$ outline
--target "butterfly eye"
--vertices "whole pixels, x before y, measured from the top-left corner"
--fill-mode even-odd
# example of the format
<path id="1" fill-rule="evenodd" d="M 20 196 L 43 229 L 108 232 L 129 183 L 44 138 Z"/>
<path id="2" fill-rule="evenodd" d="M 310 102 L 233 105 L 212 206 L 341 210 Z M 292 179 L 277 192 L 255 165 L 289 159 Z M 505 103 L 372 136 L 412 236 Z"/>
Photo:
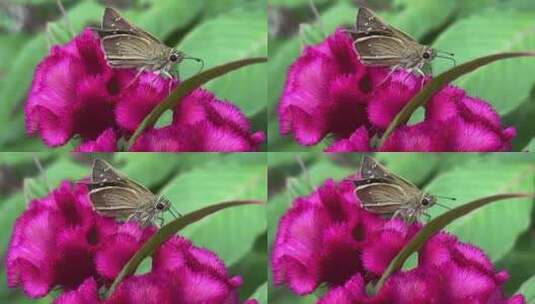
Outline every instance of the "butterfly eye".
<path id="1" fill-rule="evenodd" d="M 174 62 L 178 60 L 178 56 L 175 54 L 171 54 L 169 58 L 170 61 Z"/>
<path id="2" fill-rule="evenodd" d="M 425 207 L 430 205 L 431 203 L 430 199 L 427 197 L 426 197 L 422 200 L 421 205 Z"/>
<path id="3" fill-rule="evenodd" d="M 163 210 L 165 207 L 166 206 L 162 203 L 158 203 L 156 206 L 156 209 L 161 210 Z"/>
<path id="4" fill-rule="evenodd" d="M 422 56 L 424 59 L 430 59 L 431 55 L 429 52 L 424 52 Z"/>

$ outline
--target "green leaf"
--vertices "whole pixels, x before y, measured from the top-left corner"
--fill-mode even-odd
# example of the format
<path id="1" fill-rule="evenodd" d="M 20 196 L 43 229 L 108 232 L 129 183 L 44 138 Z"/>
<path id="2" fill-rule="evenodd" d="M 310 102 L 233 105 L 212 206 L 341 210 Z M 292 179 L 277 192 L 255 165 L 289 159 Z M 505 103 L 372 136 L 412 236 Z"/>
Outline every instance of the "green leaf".
<path id="1" fill-rule="evenodd" d="M 204 1 L 188 1 L 166 0 L 162 0 L 156 2 L 138 18 L 135 20 L 137 26 L 147 31 L 164 40 L 172 34 L 175 30 L 183 28 L 190 24 L 198 15 L 202 10 Z"/>
<path id="2" fill-rule="evenodd" d="M 266 200 L 266 164 L 258 165 L 215 160 L 203 166 L 199 166 L 192 170 L 183 174 L 172 180 L 162 189 L 161 193 L 167 197 L 181 213 L 186 213 L 209 206 L 215 201 L 242 200 L 254 199 L 259 200 Z M 228 264 L 234 263 L 249 252 L 254 241 L 266 228 L 266 217 L 265 209 L 257 206 L 244 206 L 223 211 L 183 230 L 181 234 L 190 239 L 195 240 L 195 244 L 216 251 L 221 258 Z"/>
<path id="3" fill-rule="evenodd" d="M 530 152 L 535 152 L 535 138 L 531 140 L 531 141 L 525 149 L 523 149 L 523 151 Z"/>
<path id="4" fill-rule="evenodd" d="M 535 52 L 516 52 L 514 53 L 502 53 L 478 58 L 455 67 L 439 75 L 426 84 L 422 90 L 406 104 L 400 112 L 396 116 L 390 124 L 380 140 L 378 147 L 382 146 L 396 128 L 406 123 L 410 118 L 417 108 L 425 106 L 432 96 L 446 86 L 452 81 L 481 67 L 500 60 L 518 57 L 535 57 Z M 535 59 L 531 60 L 535 63 Z"/>
<path id="5" fill-rule="evenodd" d="M 250 298 L 255 299 L 261 304 L 268 304 L 267 285 L 268 285 L 267 282 L 266 282 L 259 287 L 252 296 L 252 297 Z"/>
<path id="6" fill-rule="evenodd" d="M 177 167 L 183 165 L 189 161 L 186 155 L 177 154 L 167 153 L 130 153 L 119 153 L 115 154 L 115 157 L 119 163 L 124 162 L 124 166 L 120 167 L 120 170 L 128 176 L 139 182 L 149 188 L 160 184 L 166 181 L 173 173 Z"/>
<path id="7" fill-rule="evenodd" d="M 526 147 L 533 138 L 535 138 L 535 120 L 532 118 L 535 117 L 535 96 L 532 96 L 512 112 L 503 117 L 503 124 L 506 126 L 514 126 L 517 131 L 517 136 L 513 139 L 512 151 L 525 151 Z"/>
<path id="8" fill-rule="evenodd" d="M 236 61 L 221 65 L 205 71 L 190 78 L 182 82 L 166 99 L 153 109 L 143 121 L 129 140 L 128 145 L 128 151 L 145 129 L 153 126 L 164 112 L 170 109 L 175 108 L 180 101 L 191 92 L 205 83 L 220 76 L 245 66 L 257 63 L 266 62 L 266 58 L 261 57 L 259 58 L 253 58 Z"/>
<path id="9" fill-rule="evenodd" d="M 457 62 L 466 62 L 476 58 L 496 53 L 508 53 L 535 49 L 535 13 L 506 10 L 491 9 L 456 22 L 440 35 L 434 43 L 434 47 L 446 51 L 454 52 Z M 458 80 L 456 84 L 466 89 L 470 95 L 477 96 L 490 102 L 500 114 L 508 113 L 516 108 L 529 97 L 531 89 L 535 82 L 535 76 L 532 72 L 535 68 L 535 60 L 527 58 L 497 62 Z M 435 67 L 450 66 L 450 62 L 435 60 Z"/>
<path id="10" fill-rule="evenodd" d="M 457 198 L 457 201 L 441 201 L 451 207 L 457 207 L 460 203 L 499 193 L 514 192 L 535 192 L 535 163 L 529 154 L 510 153 L 514 156 L 521 158 L 508 161 L 506 155 L 493 154 L 467 162 L 458 167 L 437 176 L 428 186 L 425 190 L 433 194 Z M 448 226 L 447 230 L 459 237 L 462 241 L 472 243 L 483 249 L 493 261 L 499 260 L 512 248 L 519 235 L 529 227 L 531 211 L 533 207 L 529 200 L 506 202 L 485 207 L 467 215 Z M 435 206 L 428 211 L 433 218 L 441 214 L 446 210 L 439 206 Z M 507 223 L 507 230 L 501 224 L 505 219 Z"/>
<path id="11" fill-rule="evenodd" d="M 174 220 L 174 221 L 164 226 L 145 243 L 127 263 L 116 278 L 107 293 L 106 299 L 113 293 L 120 282 L 127 276 L 135 272 L 137 268 L 143 260 L 154 252 L 156 248 L 163 244 L 168 239 L 185 227 L 200 220 L 209 215 L 227 208 L 235 207 L 243 205 L 258 204 L 262 202 L 254 201 L 230 201 L 209 206 L 205 208 L 192 212 Z"/>
<path id="12" fill-rule="evenodd" d="M 500 194 L 479 199 L 468 203 L 448 211 L 426 224 L 409 242 L 392 261 L 385 271 L 375 287 L 375 291 L 377 294 L 386 281 L 394 272 L 399 270 L 410 256 L 418 251 L 425 243 L 429 239 L 449 224 L 459 218 L 488 204 L 502 200 L 517 198 L 535 198 L 533 193 L 510 193 L 506 194 Z"/>
<path id="13" fill-rule="evenodd" d="M 0 254 L 4 255 L 7 250 L 8 244 L 12 234 L 13 226 L 15 221 L 18 217 L 26 208 L 27 204 L 21 192 L 19 192 L 11 196 L 0 205 L 0 219 L 1 227 L 3 230 L 0 236 Z"/>
<path id="14" fill-rule="evenodd" d="M 429 177 L 436 168 L 440 159 L 438 154 L 428 153 L 376 153 L 376 158 L 393 172 L 409 180 L 415 184 L 419 184 Z M 355 167 L 355 173 L 359 168 Z"/>
<path id="15" fill-rule="evenodd" d="M 454 0 L 428 1 L 420 1 L 404 0 L 398 2 L 405 7 L 400 13 L 394 15 L 390 18 L 388 20 L 392 25 L 402 30 L 418 40 L 422 38 L 431 31 L 436 30 L 442 26 L 451 18 L 456 11 L 458 1 Z"/>
<path id="16" fill-rule="evenodd" d="M 269 3 L 272 6 L 276 6 L 293 8 L 303 6 L 308 6 L 310 1 L 311 0 L 270 0 Z M 316 5 L 320 5 L 328 2 L 330 0 L 313 0 L 312 2 Z"/>
<path id="17" fill-rule="evenodd" d="M 28 41 L 29 37 L 21 34 L 0 34 L 0 58 L 6 58 L 0 61 L 0 82 L 5 81 L 6 77 L 6 73 L 9 68 L 13 63 L 13 59 L 17 56 L 24 44 Z"/>
<path id="18" fill-rule="evenodd" d="M 528 280 L 522 284 L 522 285 L 518 291 L 517 294 L 523 294 L 526 300 L 526 304 L 535 304 L 535 275 Z"/>
<path id="19" fill-rule="evenodd" d="M 239 8 L 226 14 L 209 19 L 197 26 L 187 34 L 177 47 L 191 56 L 202 58 L 208 68 L 214 67 L 228 62 L 251 57 L 267 56 L 267 34 L 266 11 L 264 7 L 259 7 L 254 9 Z M 219 99 L 228 100 L 238 106 L 246 115 L 251 116 L 265 109 L 267 90 L 267 65 L 257 65 L 244 68 L 233 73 L 217 78 L 205 87 L 214 92 Z M 198 71 L 198 65 L 184 65 L 181 69 L 181 74 L 192 75 Z"/>

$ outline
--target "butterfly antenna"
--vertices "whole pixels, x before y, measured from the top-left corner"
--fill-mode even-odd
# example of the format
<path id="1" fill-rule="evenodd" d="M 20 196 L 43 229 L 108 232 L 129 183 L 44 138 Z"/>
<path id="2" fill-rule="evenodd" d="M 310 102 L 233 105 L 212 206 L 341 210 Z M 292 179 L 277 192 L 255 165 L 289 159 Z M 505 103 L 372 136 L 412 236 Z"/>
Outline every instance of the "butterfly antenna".
<path id="1" fill-rule="evenodd" d="M 440 196 L 434 195 L 439 198 L 446 199 L 454 201 L 456 200 L 456 198 L 444 196 Z"/>
<path id="2" fill-rule="evenodd" d="M 456 55 L 453 53 L 447 52 L 439 50 L 437 50 L 437 53 L 441 53 L 445 55 L 447 55 L 451 57 L 453 57 Z"/>
<path id="3" fill-rule="evenodd" d="M 437 205 L 448 210 L 451 210 L 452 208 L 448 206 L 437 202 L 436 205 Z"/>
<path id="4" fill-rule="evenodd" d="M 64 7 L 61 0 L 56 0 L 58 7 L 61 12 L 63 16 L 65 21 L 65 25 L 69 31 L 71 35 L 71 38 L 74 38 L 75 34 L 72 26 L 67 15 Z"/>
<path id="5" fill-rule="evenodd" d="M 436 57 L 445 59 L 449 60 L 453 62 L 454 66 L 456 66 L 456 62 L 455 57 L 454 59 L 455 54 L 439 50 L 436 50 L 437 54 L 437 56 Z"/>
<path id="6" fill-rule="evenodd" d="M 435 57 L 440 58 L 446 59 L 452 61 L 454 66 L 456 66 L 456 60 L 452 57 L 450 57 L 438 55 Z"/>
<path id="7" fill-rule="evenodd" d="M 181 217 L 183 216 L 182 213 L 181 213 L 171 204 L 170 203 L 170 208 L 169 210 L 171 211 L 172 215 L 176 217 L 177 219 L 177 217 Z"/>
<path id="8" fill-rule="evenodd" d="M 194 57 L 184 57 L 183 60 L 192 60 L 197 62 L 201 64 L 201 66 L 198 72 L 196 73 L 198 74 L 202 72 L 204 68 L 205 64 L 203 59 Z"/>

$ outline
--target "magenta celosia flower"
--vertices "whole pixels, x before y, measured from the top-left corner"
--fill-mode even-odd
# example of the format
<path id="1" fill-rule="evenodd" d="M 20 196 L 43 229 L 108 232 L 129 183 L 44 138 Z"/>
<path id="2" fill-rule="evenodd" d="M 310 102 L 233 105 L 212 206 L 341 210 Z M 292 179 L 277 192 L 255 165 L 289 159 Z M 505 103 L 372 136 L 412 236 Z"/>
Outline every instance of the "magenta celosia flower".
<path id="1" fill-rule="evenodd" d="M 279 117 L 282 135 L 293 134 L 297 142 L 303 145 L 315 145 L 331 134 L 335 140 L 325 151 L 333 152 L 368 151 L 372 149 L 374 143 L 373 138 L 381 136 L 393 119 L 420 89 L 422 81 L 420 77 L 401 70 L 389 75 L 388 68 L 367 67 L 360 62 L 354 50 L 351 36 L 343 30 L 338 30 L 319 45 L 307 47 L 289 70 L 286 84 L 279 106 Z M 380 150 L 387 151 L 506 151 L 511 149 L 511 142 L 517 133 L 514 128 L 502 129 L 499 116 L 487 102 L 466 95 L 464 91 L 453 86 L 447 86 L 434 96 L 430 103 L 426 106 L 426 117 L 423 122 L 409 126 L 402 126 L 395 131 Z"/>
<path id="2" fill-rule="evenodd" d="M 320 285 L 328 286 L 327 293 L 317 302 L 322 304 L 379 303 L 389 304 L 406 303 L 416 304 L 425 303 L 462 303 L 513 304 L 526 303 L 522 294 L 507 299 L 500 289 L 508 278 L 507 272 L 496 272 L 489 258 L 477 247 L 459 241 L 454 237 L 445 233 L 440 233 L 429 240 L 419 253 L 419 264 L 415 269 L 408 271 L 398 271 L 388 279 L 377 295 L 369 295 L 367 289 L 368 284 L 375 284 L 393 259 L 420 228 L 420 224 L 408 224 L 404 221 L 384 219 L 363 209 L 354 193 L 353 182 L 347 179 L 339 183 L 329 180 L 308 197 L 298 197 L 280 221 L 271 259 L 275 284 L 284 284 L 300 295 L 313 293 Z"/>
<path id="3" fill-rule="evenodd" d="M 117 144 L 118 138 L 116 132 L 112 129 L 114 128 L 110 128 L 106 130 L 94 140 L 88 140 L 80 144 L 75 150 L 75 152 L 113 152 L 117 151 Z"/>
<path id="4" fill-rule="evenodd" d="M 386 225 L 384 220 L 360 208 L 358 201 L 353 193 L 354 187 L 350 180 L 338 184 L 330 180 L 308 197 L 296 199 L 292 208 L 285 214 L 280 223 L 272 257 L 272 263 L 275 282 L 279 284 L 286 284 L 298 294 L 308 294 L 324 282 L 331 287 L 342 285 L 356 273 L 364 273 L 370 278 L 376 278 L 388 264 L 387 260 L 394 257 L 415 232 L 414 228 L 401 227 L 397 220 Z"/>
<path id="5" fill-rule="evenodd" d="M 75 136 L 81 138 L 81 145 L 75 150 L 85 152 L 109 152 L 118 150 L 117 143 L 121 137 L 128 139 L 138 127 L 143 120 L 168 94 L 179 83 L 164 78 L 152 72 L 145 72 L 136 78 L 137 71 L 133 69 L 112 69 L 107 64 L 97 35 L 88 29 L 65 45 L 52 48 L 51 53 L 37 66 L 25 109 L 27 130 L 29 134 L 39 134 L 48 146 L 63 145 Z M 175 118 L 169 128 L 176 131 L 150 130 L 144 134 L 142 142 L 136 145 L 136 150 L 153 151 L 220 151 L 253 151 L 257 150 L 265 138 L 263 132 L 253 133 L 250 129 L 249 121 L 237 107 L 226 101 L 217 100 L 214 95 L 198 88 L 186 99 L 188 105 L 180 104 L 173 110 Z M 190 130 L 195 130 L 196 134 L 189 134 Z M 188 133 L 187 139 L 183 139 L 184 133 Z M 168 144 L 156 144 L 163 140 Z"/>
<path id="6" fill-rule="evenodd" d="M 71 289 L 83 282 L 88 276 L 95 276 L 97 272 L 93 259 L 94 255 L 102 241 L 110 236 L 113 232 L 115 224 L 112 220 L 96 216 L 91 206 L 85 186 L 74 186 L 66 182 L 44 199 L 32 201 L 28 209 L 16 222 L 6 259 L 8 282 L 9 287 L 22 287 L 27 295 L 34 297 L 41 297 L 47 294 L 53 286 L 58 285 L 66 289 Z"/>
<path id="7" fill-rule="evenodd" d="M 76 290 L 68 291 L 64 292 L 59 298 L 54 301 L 54 304 L 97 304 L 104 303 L 99 299 L 98 290 L 98 285 L 92 277 L 84 281 Z"/>
<path id="8" fill-rule="evenodd" d="M 143 228 L 136 222 L 120 223 L 111 218 L 105 218 L 94 211 L 88 197 L 88 190 L 85 184 L 72 184 L 64 181 L 59 188 L 55 190 L 46 198 L 33 200 L 28 208 L 16 222 L 6 258 L 8 282 L 9 287 L 21 287 L 28 296 L 35 298 L 45 296 L 56 285 L 65 291 L 55 302 L 63 304 L 86 303 L 186 303 L 239 303 L 237 288 L 243 283 L 239 276 L 229 276 L 227 269 L 222 260 L 210 251 L 193 245 L 190 241 L 178 236 L 174 236 L 157 249 L 152 258 L 153 267 L 149 273 L 127 277 L 118 287 L 115 293 L 106 301 L 100 299 L 98 291 L 102 286 L 109 286 L 127 262 L 155 231 L 154 227 Z M 256 303 L 252 300 L 246 303 Z"/>
<path id="9" fill-rule="evenodd" d="M 217 100 L 213 94 L 205 90 L 198 89 L 183 100 L 179 106 L 179 110 L 174 112 L 172 125 L 158 129 L 150 130 L 140 137 L 132 147 L 130 151 L 187 151 L 191 152 L 198 151 L 244 152 L 257 150 L 265 139 L 264 132 L 251 133 L 249 121 L 240 113 L 238 108 L 230 103 Z"/>

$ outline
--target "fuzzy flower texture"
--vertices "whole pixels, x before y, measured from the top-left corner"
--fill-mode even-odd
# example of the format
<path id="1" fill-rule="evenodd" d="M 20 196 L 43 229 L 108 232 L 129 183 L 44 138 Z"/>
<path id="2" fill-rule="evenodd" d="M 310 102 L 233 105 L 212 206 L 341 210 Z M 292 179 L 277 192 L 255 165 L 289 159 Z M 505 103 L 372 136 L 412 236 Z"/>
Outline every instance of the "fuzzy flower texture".
<path id="1" fill-rule="evenodd" d="M 151 72 L 144 72 L 136 79 L 137 70 L 133 69 L 113 69 L 108 66 L 99 39 L 93 31 L 87 29 L 66 45 L 52 48 L 51 53 L 37 66 L 25 109 L 27 133 L 40 135 L 48 146 L 57 146 L 64 145 L 75 136 L 81 139 L 81 145 L 75 149 L 84 152 L 111 152 L 119 150 L 118 143 L 120 138 L 129 138 L 144 119 L 169 93 L 169 86 L 176 87 L 177 82 L 171 82 Z M 191 151 L 256 151 L 264 141 L 265 137 L 263 132 L 252 133 L 249 121 L 237 107 L 228 102 L 219 100 L 211 93 L 202 89 L 196 89 L 181 102 L 173 111 L 172 123 L 165 127 L 148 129 L 132 147 L 130 151 L 168 151 L 172 152 Z"/>
<path id="2" fill-rule="evenodd" d="M 326 150 L 332 152 L 374 151 L 372 138 L 381 136 L 393 119 L 421 88 L 421 78 L 406 71 L 400 70 L 389 76 L 389 68 L 365 67 L 359 60 L 350 35 L 340 29 L 319 45 L 307 47 L 288 72 L 287 81 L 279 106 L 279 118 L 282 135 L 292 134 L 300 145 L 315 145 L 329 135 L 335 140 Z M 404 125 L 395 130 L 379 150 L 384 151 L 456 151 L 461 152 L 474 151 L 511 151 L 511 141 L 516 135 L 515 128 L 502 128 L 499 115 L 487 102 L 467 95 L 462 89 L 449 85 L 437 93 L 426 106 L 425 121 L 411 125 Z"/>
<path id="3" fill-rule="evenodd" d="M 275 284 L 286 285 L 298 295 L 306 295 L 314 292 L 320 285 L 328 288 L 318 304 L 451 304 L 522 304 L 527 302 L 522 295 L 516 295 L 508 299 L 503 295 L 501 288 L 508 279 L 507 271 L 496 272 L 492 263 L 482 250 L 472 245 L 461 242 L 454 236 L 444 233 L 440 233 L 431 238 L 419 252 L 417 267 L 411 270 L 395 272 L 376 295 L 367 294 L 367 284 L 375 284 L 392 260 L 416 233 L 421 228 L 420 224 L 408 224 L 401 220 L 388 220 L 364 210 L 355 195 L 353 181 L 345 180 L 339 183 L 329 180 L 310 196 L 297 198 L 280 221 L 272 255 L 272 268 Z"/>
<path id="4" fill-rule="evenodd" d="M 6 264 L 8 283 L 9 287 L 22 287 L 26 295 L 33 298 L 43 297 L 56 287 L 61 288 L 64 292 L 55 300 L 55 304 L 94 304 L 101 303 L 118 304 L 141 303 L 175 303 L 179 304 L 196 303 L 232 304 L 239 303 L 237 288 L 243 283 L 239 276 L 230 277 L 224 264 L 213 252 L 195 246 L 188 240 L 182 237 L 174 236 L 157 249 L 152 256 L 152 269 L 148 273 L 130 276 L 123 280 L 109 299 L 100 300 L 101 287 L 109 287 L 126 263 L 155 231 L 154 227 L 142 228 L 135 222 L 120 223 L 110 218 L 103 217 L 94 211 L 88 197 L 88 191 L 85 185 L 64 182 L 46 198 L 33 200 L 26 211 L 16 220 L 7 255 Z M 255 304 L 256 300 L 248 300 L 247 304 Z"/>

